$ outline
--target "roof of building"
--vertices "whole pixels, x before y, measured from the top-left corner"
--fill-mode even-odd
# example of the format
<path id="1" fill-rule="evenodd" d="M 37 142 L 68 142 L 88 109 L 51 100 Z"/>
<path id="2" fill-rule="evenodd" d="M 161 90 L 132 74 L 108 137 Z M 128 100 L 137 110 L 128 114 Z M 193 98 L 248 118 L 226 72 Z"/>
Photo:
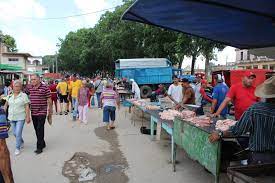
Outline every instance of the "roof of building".
<path id="1" fill-rule="evenodd" d="M 24 53 L 10 52 L 3 52 L 2 55 L 16 56 L 21 56 L 28 57 L 32 57 L 32 55 L 28 53 Z"/>

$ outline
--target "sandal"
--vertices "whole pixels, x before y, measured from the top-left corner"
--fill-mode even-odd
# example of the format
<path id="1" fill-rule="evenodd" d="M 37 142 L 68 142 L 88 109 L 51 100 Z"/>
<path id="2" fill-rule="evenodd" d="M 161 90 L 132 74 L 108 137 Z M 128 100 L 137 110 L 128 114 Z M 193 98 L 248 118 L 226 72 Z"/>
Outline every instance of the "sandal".
<path id="1" fill-rule="evenodd" d="M 111 130 L 117 128 L 115 126 L 111 126 L 110 128 Z"/>

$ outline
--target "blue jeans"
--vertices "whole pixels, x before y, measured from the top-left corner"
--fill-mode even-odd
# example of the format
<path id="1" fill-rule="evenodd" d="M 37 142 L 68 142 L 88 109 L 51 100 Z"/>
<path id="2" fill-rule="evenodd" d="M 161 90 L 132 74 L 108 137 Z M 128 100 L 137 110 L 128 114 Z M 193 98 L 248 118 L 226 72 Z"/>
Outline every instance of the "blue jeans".
<path id="1" fill-rule="evenodd" d="M 96 93 L 98 105 L 98 108 L 102 107 L 101 106 L 100 98 L 101 94 L 101 92 L 97 93 Z"/>
<path id="2" fill-rule="evenodd" d="M 73 112 L 73 117 L 76 118 L 77 117 L 78 109 L 78 99 L 73 97 L 72 100 L 72 104 L 74 109 Z"/>
<path id="3" fill-rule="evenodd" d="M 115 115 L 116 107 L 112 106 L 104 106 L 103 111 L 103 122 L 108 123 L 109 123 L 110 119 L 113 123 L 115 120 Z"/>
<path id="4" fill-rule="evenodd" d="M 16 149 L 20 150 L 22 143 L 24 143 L 22 136 L 23 127 L 24 127 L 25 120 L 20 120 L 16 121 L 12 121 L 10 122 L 12 126 L 14 136 L 16 137 Z"/>

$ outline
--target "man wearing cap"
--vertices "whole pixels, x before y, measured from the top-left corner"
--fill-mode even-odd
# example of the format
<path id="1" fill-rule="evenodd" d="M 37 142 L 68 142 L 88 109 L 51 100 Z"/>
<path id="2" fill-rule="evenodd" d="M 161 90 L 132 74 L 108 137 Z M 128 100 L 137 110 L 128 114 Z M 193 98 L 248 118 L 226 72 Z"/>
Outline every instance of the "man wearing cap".
<path id="1" fill-rule="evenodd" d="M 249 132 L 250 134 L 249 141 L 249 145 L 250 155 L 248 163 L 250 164 L 267 163 L 275 162 L 275 108 L 275 76 L 273 76 L 257 87 L 255 91 L 255 95 L 266 100 L 265 102 L 260 102 L 256 103 L 249 108 L 242 116 L 238 122 L 227 131 L 223 132 L 213 132 L 209 137 L 210 142 L 214 142 L 219 140 L 220 138 L 234 135 L 235 136 L 239 136 L 245 134 Z"/>
<path id="2" fill-rule="evenodd" d="M 215 81 L 216 85 L 213 89 L 213 98 L 212 102 L 211 113 L 215 113 L 218 109 L 226 97 L 227 94 L 229 89 L 223 82 L 222 76 L 219 74 L 218 73 L 215 77 Z M 226 106 L 222 111 L 220 114 L 223 118 L 226 118 L 228 111 L 228 107 Z"/>
<path id="3" fill-rule="evenodd" d="M 212 115 L 216 116 L 220 115 L 225 108 L 226 108 L 230 101 L 234 103 L 235 111 L 235 120 L 239 120 L 242 115 L 250 106 L 259 101 L 259 97 L 258 99 L 254 94 L 255 90 L 255 88 L 253 85 L 254 79 L 255 81 L 256 76 L 255 74 L 249 71 L 247 71 L 242 79 L 242 82 L 232 86 L 231 87 L 224 100 L 218 109 L 216 113 Z"/>

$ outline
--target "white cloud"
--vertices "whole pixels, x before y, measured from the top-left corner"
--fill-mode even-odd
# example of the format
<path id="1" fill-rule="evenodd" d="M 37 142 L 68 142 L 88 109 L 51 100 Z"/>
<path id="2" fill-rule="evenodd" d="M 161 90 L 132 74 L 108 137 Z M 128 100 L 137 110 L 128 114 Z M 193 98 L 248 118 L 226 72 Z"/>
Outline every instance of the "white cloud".
<path id="1" fill-rule="evenodd" d="M 213 61 L 216 65 L 220 64 L 221 65 L 225 65 L 227 61 L 228 62 L 235 62 L 236 58 L 235 48 L 228 46 L 227 45 L 224 50 L 220 52 L 216 52 L 217 56 L 217 60 L 215 61 Z M 203 56 L 199 56 L 196 61 L 196 63 L 195 68 L 204 69 L 205 67 L 205 60 Z M 182 64 L 182 68 L 184 68 L 188 66 L 191 66 L 192 58 L 188 57 L 185 57 Z"/>
<path id="2" fill-rule="evenodd" d="M 46 13 L 46 9 L 36 0 L 0 0 L 0 28 L 5 34 L 9 34 L 15 38 L 19 52 L 25 52 L 30 53 L 33 55 L 38 55 L 53 54 L 55 50 L 55 44 L 50 43 L 47 39 L 40 37 L 35 34 L 32 29 L 32 25 L 30 21 L 23 21 L 23 17 L 40 18 L 45 17 Z"/>
<path id="3" fill-rule="evenodd" d="M 95 12 L 106 9 L 114 7 L 114 6 L 122 4 L 122 1 L 120 0 L 78 0 L 74 0 L 74 2 L 76 6 L 81 12 L 82 13 L 86 13 Z M 68 19 L 68 22 L 71 27 L 75 29 L 77 29 L 83 27 L 92 27 L 97 23 L 100 18 L 101 15 L 105 13 L 106 12 L 97 12 L 99 13 L 94 13 L 80 17 L 76 17 Z"/>
<path id="4" fill-rule="evenodd" d="M 38 1 L 34 0 L 0 0 L 0 21 L 8 23 L 17 19 L 18 18 L 23 17 L 27 17 L 40 18 L 44 17 L 46 13 L 45 9 Z"/>
<path id="5" fill-rule="evenodd" d="M 56 49 L 55 44 L 52 43 L 46 39 L 43 38 L 35 35 L 34 33 L 28 30 L 20 33 L 18 37 L 16 37 L 18 48 L 20 48 L 20 52 L 27 52 L 35 56 L 40 56 L 48 54 L 54 54 L 57 48 Z"/>

